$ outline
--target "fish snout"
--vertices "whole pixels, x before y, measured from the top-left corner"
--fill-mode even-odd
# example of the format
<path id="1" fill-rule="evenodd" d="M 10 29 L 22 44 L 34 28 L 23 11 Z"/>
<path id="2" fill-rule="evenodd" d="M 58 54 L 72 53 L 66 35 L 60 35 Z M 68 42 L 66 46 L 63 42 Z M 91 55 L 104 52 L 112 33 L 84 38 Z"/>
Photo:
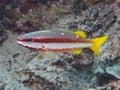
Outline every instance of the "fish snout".
<path id="1" fill-rule="evenodd" d="M 24 44 L 26 41 L 26 39 L 24 38 L 17 38 L 16 41 L 17 43 L 23 46 L 24 46 Z"/>

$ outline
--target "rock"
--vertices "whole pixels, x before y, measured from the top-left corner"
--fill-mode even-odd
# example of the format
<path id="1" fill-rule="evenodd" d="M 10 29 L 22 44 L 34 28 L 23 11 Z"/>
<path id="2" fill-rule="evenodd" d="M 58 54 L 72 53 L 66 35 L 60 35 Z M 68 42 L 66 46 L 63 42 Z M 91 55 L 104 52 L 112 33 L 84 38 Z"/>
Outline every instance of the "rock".
<path id="1" fill-rule="evenodd" d="M 111 66 L 106 68 L 106 73 L 111 75 L 118 79 L 120 79 L 120 66 L 118 65 L 114 66 Z"/>
<path id="2" fill-rule="evenodd" d="M 55 56 L 52 60 L 44 55 L 44 57 L 40 59 L 36 56 L 38 53 L 17 45 L 16 40 L 17 35 L 7 31 L 8 35 L 7 39 L 0 48 L 0 89 L 11 90 L 97 90 L 106 89 L 110 90 L 111 89 L 105 87 L 111 79 L 111 75 L 117 78 L 115 79 L 120 79 L 118 69 L 113 70 L 113 65 L 117 65 L 115 61 L 113 60 L 118 60 L 120 56 L 120 42 L 119 38 L 120 38 L 119 26 L 116 22 L 117 16 L 119 14 L 115 14 L 115 5 L 111 4 L 109 0 L 105 0 L 108 4 L 102 3 L 105 1 L 95 0 L 45 0 L 41 1 L 37 0 L 30 0 L 28 4 L 24 4 L 29 0 L 20 0 L 19 2 L 23 1 L 21 5 L 24 15 L 20 13 L 18 5 L 11 10 L 12 5 L 6 7 L 7 9 L 11 9 L 7 14 L 6 18 L 2 18 L 10 23 L 3 23 L 9 30 L 9 26 L 12 30 L 16 30 L 19 34 L 25 32 L 30 32 L 35 30 L 53 28 L 64 28 L 72 31 L 76 31 L 78 29 L 82 29 L 87 35 L 87 39 L 95 38 L 100 36 L 109 35 L 109 39 L 106 42 L 101 48 L 101 57 L 98 58 L 90 49 L 84 49 L 80 55 L 74 55 L 70 53 L 64 54 L 66 53 L 59 54 Z M 76 9 L 74 6 L 72 12 L 68 12 L 70 11 L 66 9 L 71 9 L 75 1 L 79 1 L 76 4 Z M 6 31 L 4 28 L 2 32 Z M 17 10 L 19 12 L 13 12 Z M 98 61 L 100 63 L 94 63 Z M 0 17 L 3 16 L 3 13 Z M 13 17 L 15 14 L 15 18 Z"/>
<path id="3" fill-rule="evenodd" d="M 98 75 L 100 75 L 103 74 L 101 75 L 105 74 L 105 71 L 102 67 L 98 66 L 95 70 L 95 74 Z"/>
<path id="4" fill-rule="evenodd" d="M 119 90 L 120 88 L 120 80 L 111 80 L 109 83 L 109 85 L 114 89 L 111 89 L 111 90 L 115 89 L 113 90 Z"/>
<path id="5" fill-rule="evenodd" d="M 109 30 L 109 31 L 106 32 L 109 37 L 109 38 L 106 44 L 104 44 L 104 45 L 101 49 L 102 54 L 101 59 L 102 60 L 108 59 L 111 60 L 118 60 L 119 62 L 120 50 L 120 46 L 119 48 L 120 44 L 120 35 L 119 37 L 120 31 L 118 27 L 119 27 L 119 24 L 115 23 L 113 28 L 112 26 Z"/>
<path id="6" fill-rule="evenodd" d="M 3 41 L 6 40 L 7 36 L 7 34 L 4 26 L 1 22 L 0 20 L 0 43 L 1 45 Z"/>
<path id="7" fill-rule="evenodd" d="M 60 87 L 60 89 L 65 90 L 69 90 L 69 89 L 73 90 L 75 89 L 77 90 L 78 88 L 82 90 L 83 88 L 87 88 L 84 85 L 84 83 L 86 83 L 86 85 L 89 84 L 84 81 L 86 81 L 91 77 L 92 73 L 90 73 L 89 69 L 83 70 L 82 70 L 78 72 L 73 68 L 72 67 L 72 66 L 67 65 L 63 68 L 62 66 L 62 68 L 58 66 L 53 65 L 53 62 L 55 62 L 55 60 L 51 61 L 53 60 L 51 60 L 46 57 L 42 60 L 38 60 L 38 58 L 36 57 L 32 59 L 30 63 L 26 65 L 27 66 L 23 68 L 22 71 L 28 70 L 28 72 L 33 72 L 34 74 L 34 78 L 41 77 L 50 82 L 54 84 L 56 86 L 54 86 L 55 88 Z"/>
<path id="8" fill-rule="evenodd" d="M 3 90 L 9 90 L 7 89 L 14 90 L 29 90 L 29 89 L 25 87 L 20 83 L 19 84 L 19 80 L 16 78 L 21 78 L 17 75 L 16 74 L 14 71 L 14 70 L 11 69 L 12 67 L 9 59 L 5 58 L 4 56 L 0 55 L 0 89 Z"/>
<path id="9" fill-rule="evenodd" d="M 88 7 L 88 9 L 82 11 L 77 15 L 74 16 L 73 14 L 71 17 L 64 19 L 61 20 L 60 18 L 59 24 L 59 28 L 60 26 L 65 28 L 71 30 L 71 26 L 73 28 L 74 26 L 76 30 L 76 27 L 79 31 L 79 29 L 83 29 L 88 35 L 89 33 L 89 35 L 94 37 L 103 35 L 108 29 L 111 25 L 113 25 L 115 20 L 116 20 L 114 9 L 114 5 L 113 7 L 111 4 L 107 4 L 99 3 L 93 6 Z"/>
<path id="10" fill-rule="evenodd" d="M 1 54 L 0 57 L 0 69 L 4 69 L 8 71 L 12 70 L 11 69 L 11 61 L 3 56 Z"/>
<path id="11" fill-rule="evenodd" d="M 0 3 L 0 20 L 3 20 L 3 18 L 6 13 L 6 8 L 4 4 L 2 3 Z"/>

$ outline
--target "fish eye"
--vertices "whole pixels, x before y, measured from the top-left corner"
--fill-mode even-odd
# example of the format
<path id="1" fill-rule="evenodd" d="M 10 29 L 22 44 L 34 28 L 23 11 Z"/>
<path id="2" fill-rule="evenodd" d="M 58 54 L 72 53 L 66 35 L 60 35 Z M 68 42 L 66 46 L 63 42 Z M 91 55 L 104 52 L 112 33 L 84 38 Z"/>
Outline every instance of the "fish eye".
<path id="1" fill-rule="evenodd" d="M 45 48 L 44 44 L 42 47 L 43 48 Z"/>
<path id="2" fill-rule="evenodd" d="M 30 38 L 25 40 L 28 42 L 31 42 L 32 40 L 32 38 Z"/>

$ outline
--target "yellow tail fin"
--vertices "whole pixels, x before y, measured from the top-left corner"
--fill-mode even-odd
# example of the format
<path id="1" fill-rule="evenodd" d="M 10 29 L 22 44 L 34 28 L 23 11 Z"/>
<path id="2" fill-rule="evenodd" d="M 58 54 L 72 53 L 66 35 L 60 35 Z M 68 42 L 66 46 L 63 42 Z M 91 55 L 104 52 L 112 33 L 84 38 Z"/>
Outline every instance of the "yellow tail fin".
<path id="1" fill-rule="evenodd" d="M 108 38 L 108 36 L 105 36 L 91 40 L 93 42 L 93 46 L 90 47 L 90 50 L 91 48 L 93 52 L 98 56 L 100 56 L 100 49 L 101 45 L 105 43 L 105 42 Z"/>

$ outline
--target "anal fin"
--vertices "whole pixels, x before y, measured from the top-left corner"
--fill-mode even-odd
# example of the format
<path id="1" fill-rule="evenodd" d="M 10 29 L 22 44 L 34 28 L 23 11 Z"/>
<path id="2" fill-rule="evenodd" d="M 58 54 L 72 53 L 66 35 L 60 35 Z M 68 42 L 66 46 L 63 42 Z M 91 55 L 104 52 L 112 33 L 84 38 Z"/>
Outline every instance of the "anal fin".
<path id="1" fill-rule="evenodd" d="M 80 48 L 76 49 L 75 48 L 72 52 L 75 54 L 80 54 L 82 51 L 82 49 Z"/>

